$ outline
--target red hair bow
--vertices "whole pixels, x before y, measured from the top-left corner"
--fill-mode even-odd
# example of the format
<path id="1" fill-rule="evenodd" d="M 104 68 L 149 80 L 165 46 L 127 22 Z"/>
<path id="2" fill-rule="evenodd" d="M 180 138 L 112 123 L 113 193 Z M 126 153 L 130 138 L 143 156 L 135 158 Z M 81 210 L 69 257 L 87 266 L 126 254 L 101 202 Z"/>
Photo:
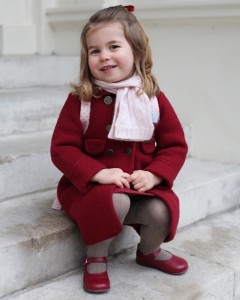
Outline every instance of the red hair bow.
<path id="1" fill-rule="evenodd" d="M 132 5 L 126 5 L 128 6 L 124 6 L 129 12 L 133 12 L 135 9 L 136 8 Z"/>

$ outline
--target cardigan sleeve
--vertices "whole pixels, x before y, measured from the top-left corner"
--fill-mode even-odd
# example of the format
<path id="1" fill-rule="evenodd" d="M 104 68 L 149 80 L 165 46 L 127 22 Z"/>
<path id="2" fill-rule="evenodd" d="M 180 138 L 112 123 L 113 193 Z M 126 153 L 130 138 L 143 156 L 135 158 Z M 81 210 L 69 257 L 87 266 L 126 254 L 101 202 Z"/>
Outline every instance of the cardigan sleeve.
<path id="1" fill-rule="evenodd" d="M 61 111 L 52 136 L 51 147 L 51 158 L 54 164 L 75 186 L 82 193 L 86 192 L 93 183 L 89 181 L 93 176 L 102 169 L 106 168 L 106 166 L 82 152 L 83 146 L 83 128 L 80 119 L 80 102 L 77 95 L 69 94 L 69 95 Z"/>
<path id="2" fill-rule="evenodd" d="M 144 169 L 151 172 L 154 174 L 163 178 L 162 186 L 167 186 L 167 188 L 171 188 L 176 177 L 183 165 L 186 158 L 188 147 L 185 138 L 183 130 L 179 120 L 172 106 L 162 91 L 158 97 L 158 99 L 160 110 L 160 120 L 156 127 L 154 132 L 156 143 L 156 150 L 154 160 Z"/>

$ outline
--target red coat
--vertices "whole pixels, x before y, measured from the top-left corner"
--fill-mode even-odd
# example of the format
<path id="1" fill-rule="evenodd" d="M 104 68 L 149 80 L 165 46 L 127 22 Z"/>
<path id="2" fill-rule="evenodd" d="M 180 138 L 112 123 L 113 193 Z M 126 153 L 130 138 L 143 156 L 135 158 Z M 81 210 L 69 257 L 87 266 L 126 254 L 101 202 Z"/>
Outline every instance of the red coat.
<path id="1" fill-rule="evenodd" d="M 156 126 L 152 140 L 145 142 L 125 142 L 107 139 L 109 127 L 112 121 L 114 106 L 115 95 L 105 92 L 99 98 L 92 98 L 89 127 L 84 135 L 80 118 L 80 102 L 78 96 L 70 94 L 63 107 L 58 120 L 52 137 L 51 152 L 52 161 L 63 174 L 58 186 L 58 198 L 63 208 L 69 216 L 77 222 L 82 236 L 86 244 L 92 244 L 115 236 L 121 232 L 122 226 L 115 213 L 112 201 L 112 195 L 117 188 L 115 185 L 101 185 L 90 181 L 93 175 L 104 168 L 117 167 L 130 174 L 135 170 L 141 169 L 149 171 L 163 178 L 164 182 L 147 192 L 160 198 L 166 203 L 169 208 L 171 216 L 170 232 L 166 242 L 174 238 L 179 218 L 179 200 L 172 190 L 173 183 L 185 160 L 187 152 L 187 146 L 181 125 L 170 103 L 162 92 L 157 96 L 160 109 L 160 120 Z M 131 190 L 125 189 L 121 191 L 131 193 Z"/>

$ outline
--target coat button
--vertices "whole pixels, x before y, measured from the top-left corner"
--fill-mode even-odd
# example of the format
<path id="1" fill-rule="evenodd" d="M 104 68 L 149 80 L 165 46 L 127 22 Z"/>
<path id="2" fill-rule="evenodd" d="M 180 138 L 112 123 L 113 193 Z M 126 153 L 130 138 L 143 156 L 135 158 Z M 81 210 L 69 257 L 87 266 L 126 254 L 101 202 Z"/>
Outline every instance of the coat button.
<path id="1" fill-rule="evenodd" d="M 113 156 L 114 154 L 114 153 L 113 149 L 108 149 L 107 148 L 106 153 L 108 156 Z"/>
<path id="2" fill-rule="evenodd" d="M 111 124 L 110 124 L 106 126 L 106 130 L 109 132 L 111 128 Z"/>
<path id="3" fill-rule="evenodd" d="M 132 154 L 132 149 L 130 148 L 126 148 L 124 152 L 129 156 Z"/>
<path id="4" fill-rule="evenodd" d="M 108 105 L 112 103 L 112 97 L 111 96 L 107 96 L 105 97 L 104 98 L 104 103 Z"/>

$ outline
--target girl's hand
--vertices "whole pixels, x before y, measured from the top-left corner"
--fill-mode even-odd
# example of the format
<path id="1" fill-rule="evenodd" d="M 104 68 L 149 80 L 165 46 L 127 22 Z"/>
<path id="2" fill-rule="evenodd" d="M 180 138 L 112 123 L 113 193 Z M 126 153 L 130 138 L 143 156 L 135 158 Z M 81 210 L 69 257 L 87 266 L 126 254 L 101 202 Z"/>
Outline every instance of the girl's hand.
<path id="1" fill-rule="evenodd" d="M 108 169 L 103 169 L 97 173 L 92 177 L 91 181 L 100 183 L 101 184 L 114 184 L 119 187 L 122 188 L 127 187 L 125 188 L 130 188 L 130 185 L 128 180 L 126 179 L 131 175 L 129 174 L 124 172 L 119 168 L 112 168 Z"/>
<path id="2" fill-rule="evenodd" d="M 163 179 L 159 177 L 148 171 L 139 170 L 135 170 L 128 178 L 128 181 L 133 185 L 134 189 L 140 192 L 144 192 L 149 190 L 155 186 L 156 185 L 160 184 L 162 180 Z"/>

